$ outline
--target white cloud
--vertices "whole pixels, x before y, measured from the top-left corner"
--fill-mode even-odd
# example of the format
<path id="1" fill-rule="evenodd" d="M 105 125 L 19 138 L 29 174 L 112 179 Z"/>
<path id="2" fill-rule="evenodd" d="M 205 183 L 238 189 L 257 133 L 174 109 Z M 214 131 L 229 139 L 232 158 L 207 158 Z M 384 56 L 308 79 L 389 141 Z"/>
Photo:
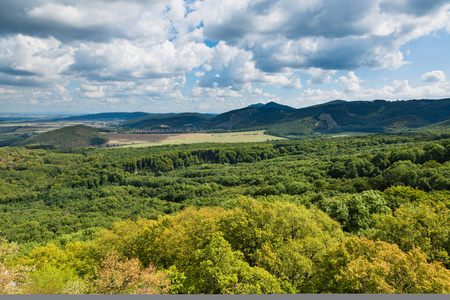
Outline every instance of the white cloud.
<path id="1" fill-rule="evenodd" d="M 339 80 L 338 80 L 345 89 L 344 88 L 344 93 L 354 93 L 358 92 L 362 89 L 360 85 L 362 81 L 359 77 L 357 77 L 353 71 L 352 71 L 348 73 L 348 76 L 343 76 L 339 77 Z"/>
<path id="2" fill-rule="evenodd" d="M 71 93 L 64 86 L 57 84 L 52 87 L 37 87 L 22 89 L 24 88 L 18 89 L 13 88 L 3 89 L 4 93 L 2 93 L 0 88 L 0 102 L 4 108 L 4 111 L 35 112 L 36 107 L 30 109 L 29 105 L 38 106 L 48 111 L 53 110 L 56 108 L 60 109 L 65 107 L 67 105 L 74 102 Z"/>
<path id="3" fill-rule="evenodd" d="M 446 80 L 446 78 L 444 72 L 440 70 L 436 70 L 434 71 L 428 72 L 424 74 L 421 78 L 422 81 L 425 82 L 431 83 L 436 82 L 441 82 Z"/>
<path id="4" fill-rule="evenodd" d="M 83 87 L 85 88 L 87 87 L 86 91 L 82 94 L 83 97 L 90 98 L 104 98 L 106 95 L 105 90 L 106 86 L 88 86 L 84 85 Z"/>
<path id="5" fill-rule="evenodd" d="M 107 98 L 106 101 L 110 103 L 119 103 L 120 101 L 120 99 L 116 98 Z"/>
<path id="6" fill-rule="evenodd" d="M 132 81 L 138 79 L 161 77 L 174 77 L 182 75 L 202 65 L 212 55 L 212 50 L 203 44 L 193 43 L 189 43 L 185 45 L 178 45 L 169 41 L 160 44 L 147 46 L 136 45 L 128 40 L 115 40 L 111 43 L 106 44 L 90 43 L 81 45 L 75 56 L 75 63 L 72 67 L 72 71 L 81 73 L 82 75 L 95 80 L 116 81 Z"/>
<path id="7" fill-rule="evenodd" d="M 126 103 L 134 100 L 138 106 L 143 101 L 164 101 L 187 106 L 188 101 L 207 101 L 209 92 L 214 99 L 236 99 L 247 93 L 253 97 L 276 97 L 263 91 L 268 86 L 285 89 L 302 89 L 299 72 L 309 74 L 308 84 L 330 84 L 339 69 L 350 73 L 337 79 L 343 91 L 330 91 L 307 89 L 302 93 L 309 98 L 330 97 L 395 97 L 443 95 L 448 91 L 448 83 L 443 71 L 437 70 L 422 75 L 422 82 L 432 83 L 422 87 L 411 87 L 407 81 L 398 81 L 379 89 L 365 88 L 361 79 L 354 74 L 359 68 L 396 70 L 405 64 L 405 55 L 414 58 L 414 46 L 402 53 L 402 46 L 413 40 L 445 28 L 450 32 L 450 2 L 443 0 L 365 0 L 318 1 L 312 0 L 205 0 L 201 1 L 165 0 L 144 1 L 140 0 L 81 0 L 77 1 L 57 0 L 26 0 L 22 1 L 3 1 L 0 5 L 0 85 L 9 88 L 0 93 L 4 97 L 11 87 L 34 87 L 33 93 L 25 90 L 11 96 L 14 100 L 30 97 L 40 103 L 72 103 L 74 99 L 81 105 L 88 103 Z M 184 92 L 185 75 L 194 71 L 199 80 L 190 92 Z M 67 90 L 68 83 L 75 80 L 83 84 L 79 90 Z M 212 49 L 204 44 L 205 39 L 218 44 Z M 40 95 L 35 87 L 43 89 Z"/>
<path id="8" fill-rule="evenodd" d="M 203 69 L 209 70 L 198 84 L 200 87 L 230 87 L 236 90 L 240 90 L 248 83 L 253 83 L 261 85 L 273 85 L 290 89 L 298 89 L 302 87 L 299 76 L 293 76 L 291 72 L 269 73 L 259 70 L 253 60 L 253 56 L 251 52 L 237 49 L 233 47 L 224 46 L 219 43 L 214 49 L 215 53 L 211 59 L 213 62 L 209 64 Z M 224 49 L 229 50 L 224 52 Z M 220 74 L 216 73 L 220 71 Z"/>
<path id="9" fill-rule="evenodd" d="M 239 49 L 235 47 L 231 47 L 227 45 L 223 42 L 219 42 L 214 48 L 214 53 L 210 60 L 209 59 L 209 63 L 213 69 L 219 70 L 224 67 L 228 66 L 232 60 L 236 58 L 236 57 L 239 53 Z"/>
<path id="10" fill-rule="evenodd" d="M 329 101 L 338 99 L 347 100 L 372 100 L 376 99 L 393 100 L 401 99 L 405 100 L 414 99 L 435 99 L 448 97 L 450 93 L 450 81 L 445 81 L 437 82 L 436 84 L 413 87 L 410 85 L 408 80 L 395 80 L 390 84 L 377 89 L 363 87 L 359 85 L 360 81 L 356 76 L 349 76 L 347 77 L 340 77 L 340 81 L 343 82 L 343 90 L 338 90 L 334 89 L 330 90 L 314 89 L 307 89 L 303 91 L 299 97 L 291 102 L 292 105 L 301 106 L 306 106 L 315 103 L 324 103 Z M 347 83 L 358 84 L 358 87 L 349 94 Z"/>
<path id="11" fill-rule="evenodd" d="M 407 5 L 388 5 L 377 0 L 360 1 L 356 0 L 330 1 L 292 1 L 288 0 L 268 1 L 204 1 L 196 3 L 196 10 L 192 17 L 205 24 L 204 36 L 213 40 L 221 40 L 237 47 L 244 47 L 252 52 L 258 68 L 271 72 L 285 68 L 302 69 L 312 67 L 326 69 L 355 69 L 362 66 L 373 68 L 397 68 L 405 63 L 400 47 L 413 39 L 447 26 L 449 17 L 448 12 L 450 4 L 443 1 L 439 1 L 425 5 L 418 5 L 419 1 L 413 1 Z"/>
<path id="12" fill-rule="evenodd" d="M 265 92 L 264 92 L 262 88 L 257 88 L 253 87 L 251 83 L 246 83 L 243 88 L 243 90 L 248 92 L 248 93 L 254 97 L 258 96 L 262 96 L 270 98 L 275 98 L 276 96 L 272 94 Z"/>
<path id="13" fill-rule="evenodd" d="M 72 47 L 63 47 L 59 41 L 52 37 L 43 39 L 18 34 L 14 36 L 0 38 L 0 82 L 12 85 L 44 85 L 58 82 L 62 79 L 60 74 L 68 70 L 69 66 L 74 62 L 73 56 L 74 50 Z"/>
<path id="14" fill-rule="evenodd" d="M 311 75 L 310 79 L 306 82 L 309 84 L 316 84 L 329 83 L 333 80 L 331 76 L 335 74 L 338 71 L 334 70 L 325 70 L 317 68 L 311 68 L 305 71 L 305 72 Z"/>
<path id="15" fill-rule="evenodd" d="M 77 27 L 81 28 L 85 27 L 98 26 L 106 23 L 110 23 L 115 19 L 123 19 L 125 7 L 121 7 L 121 11 L 116 11 L 112 10 L 109 14 L 105 14 L 104 11 L 86 7 L 78 7 L 70 5 L 65 5 L 58 3 L 47 3 L 41 6 L 35 7 L 27 11 L 27 16 L 31 18 L 41 19 L 52 22 L 58 23 L 62 25 L 68 25 L 72 27 Z"/>
<path id="16" fill-rule="evenodd" d="M 196 86 L 190 91 L 189 95 L 194 98 L 212 98 L 212 99 L 216 98 L 241 97 L 243 95 L 238 92 L 231 89 L 231 87 L 225 88 L 218 88 L 200 87 Z"/>

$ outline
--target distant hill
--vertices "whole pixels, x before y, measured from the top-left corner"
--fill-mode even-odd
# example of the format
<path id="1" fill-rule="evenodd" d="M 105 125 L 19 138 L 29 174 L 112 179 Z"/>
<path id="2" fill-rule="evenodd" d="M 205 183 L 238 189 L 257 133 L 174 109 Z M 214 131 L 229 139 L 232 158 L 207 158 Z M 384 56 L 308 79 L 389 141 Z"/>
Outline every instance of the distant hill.
<path id="1" fill-rule="evenodd" d="M 247 107 L 242 109 L 230 111 L 219 115 L 211 119 L 208 124 L 211 129 L 216 129 L 220 128 L 225 129 L 233 129 L 256 128 L 265 128 L 270 125 L 275 123 L 287 117 L 289 110 L 277 108 L 267 108 L 263 106 L 259 107 Z"/>
<path id="2" fill-rule="evenodd" d="M 248 108 L 253 108 L 251 107 L 257 108 L 259 108 L 265 105 L 262 103 L 257 103 L 255 104 L 249 105 Z"/>
<path id="3" fill-rule="evenodd" d="M 254 105 L 242 109 L 230 111 L 217 116 L 209 121 L 210 128 L 215 129 L 219 128 L 230 129 L 246 129 L 258 128 L 265 129 L 274 134 L 283 135 L 291 135 L 306 134 L 315 132 L 330 133 L 349 131 L 378 132 L 385 132 L 407 128 L 418 128 L 445 121 L 450 119 L 450 99 L 433 100 L 424 99 L 420 100 L 396 101 L 375 100 L 371 101 L 349 101 L 337 100 L 318 105 L 297 109 L 286 109 L 277 105 Z"/>
<path id="4" fill-rule="evenodd" d="M 173 114 L 160 114 L 148 115 L 126 121 L 122 125 L 126 128 L 143 128 L 154 129 L 161 128 L 182 130 L 187 128 L 195 130 L 201 129 L 210 130 L 237 130 L 264 129 L 273 134 L 285 136 L 315 133 L 334 133 L 346 131 L 373 132 L 387 132 L 413 128 L 419 128 L 450 120 L 450 99 L 433 100 L 423 99 L 420 100 L 396 101 L 375 100 L 371 101 L 351 101 L 337 100 L 313 106 L 297 109 L 272 102 L 265 104 L 259 103 L 240 109 L 230 111 L 214 116 L 195 113 Z"/>
<path id="5" fill-rule="evenodd" d="M 270 102 L 266 104 L 260 107 L 263 108 L 272 108 L 288 110 L 295 110 L 295 108 L 285 105 L 279 104 L 274 102 Z"/>
<path id="6" fill-rule="evenodd" d="M 448 125 L 450 118 L 450 98 L 446 99 L 434 100 L 427 99 L 398 101 L 375 100 L 371 101 L 351 101 L 337 100 L 313 106 L 298 109 L 272 102 L 265 104 L 259 103 L 240 109 L 230 111 L 217 115 L 194 113 L 187 113 L 151 114 L 139 112 L 133 113 L 105 113 L 65 118 L 65 120 L 93 120 L 122 119 L 121 127 L 127 129 L 139 129 L 176 131 L 215 130 L 244 130 L 263 129 L 273 134 L 282 136 L 301 135 L 315 133 L 335 133 L 347 131 L 370 132 L 388 132 L 424 128 L 442 128 Z"/>
<path id="7" fill-rule="evenodd" d="M 274 102 L 270 102 L 265 104 L 259 103 L 250 105 L 248 108 L 274 108 L 288 110 L 295 110 L 295 108 L 288 106 L 280 104 Z"/>
<path id="8" fill-rule="evenodd" d="M 313 119 L 319 122 L 311 129 L 322 132 L 329 131 L 356 131 L 385 132 L 391 129 L 406 128 L 417 128 L 444 121 L 450 118 L 450 99 L 444 99 L 440 100 L 427 100 L 389 101 L 379 100 L 371 101 L 337 102 L 295 110 L 288 116 L 287 120 L 300 122 L 298 124 L 306 124 L 305 120 Z"/>
<path id="9" fill-rule="evenodd" d="M 182 113 L 180 114 L 155 114 L 141 117 L 124 122 L 120 125 L 125 128 L 135 128 L 158 129 L 190 129 L 194 130 L 203 129 L 207 126 L 209 120 L 213 118 L 213 116 L 208 114 L 190 113 Z"/>
<path id="10" fill-rule="evenodd" d="M 128 120 L 137 118 L 150 115 L 149 113 L 139 112 L 127 113 L 129 112 L 112 112 L 110 113 L 105 113 L 91 114 L 75 116 L 66 117 L 62 118 L 54 119 L 54 121 L 97 121 L 118 120 Z"/>
<path id="11" fill-rule="evenodd" d="M 77 125 L 75 126 L 71 126 L 39 134 L 31 137 L 25 140 L 15 144 L 12 146 L 40 146 L 53 147 L 63 149 L 83 148 L 99 146 L 107 142 L 109 140 L 102 137 L 96 128 L 82 125 Z"/>

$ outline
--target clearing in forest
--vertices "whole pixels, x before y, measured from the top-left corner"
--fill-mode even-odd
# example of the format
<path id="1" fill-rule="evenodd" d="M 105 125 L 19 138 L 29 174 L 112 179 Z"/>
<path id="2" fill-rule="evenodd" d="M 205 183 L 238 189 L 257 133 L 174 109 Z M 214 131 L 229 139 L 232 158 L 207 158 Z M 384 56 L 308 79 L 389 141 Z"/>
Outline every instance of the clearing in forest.
<path id="1" fill-rule="evenodd" d="M 127 134 L 105 133 L 101 135 L 110 139 L 106 146 L 119 147 L 144 147 L 161 145 L 176 144 L 208 143 L 229 143 L 252 142 L 261 142 L 269 140 L 280 140 L 284 138 L 264 134 L 264 130 L 260 130 L 258 131 L 237 132 L 221 133 L 196 133 L 174 134 Z"/>

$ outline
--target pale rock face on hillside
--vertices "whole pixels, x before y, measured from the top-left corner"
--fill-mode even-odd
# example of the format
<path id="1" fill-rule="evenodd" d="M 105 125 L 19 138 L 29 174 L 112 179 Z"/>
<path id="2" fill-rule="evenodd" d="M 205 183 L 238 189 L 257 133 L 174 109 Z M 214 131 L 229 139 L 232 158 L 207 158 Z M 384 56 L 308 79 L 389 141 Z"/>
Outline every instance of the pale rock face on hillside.
<path id="1" fill-rule="evenodd" d="M 330 114 L 326 113 L 322 113 L 319 117 L 320 120 L 326 121 L 328 127 L 327 130 L 330 130 L 334 128 L 340 128 L 340 127 L 332 117 Z"/>

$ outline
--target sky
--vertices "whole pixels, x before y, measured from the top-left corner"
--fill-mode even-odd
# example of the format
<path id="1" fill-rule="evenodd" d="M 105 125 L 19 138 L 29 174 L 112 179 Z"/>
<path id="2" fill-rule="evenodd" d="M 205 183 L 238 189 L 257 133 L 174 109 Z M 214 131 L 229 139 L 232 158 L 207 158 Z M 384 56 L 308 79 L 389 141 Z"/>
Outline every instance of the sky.
<path id="1" fill-rule="evenodd" d="M 18 1 L 0 0 L 0 113 L 91 113 L 120 111 L 220 113 L 258 103 L 276 102 L 298 108 L 340 99 L 349 101 L 382 99 L 389 100 L 450 98 L 450 0 L 444 0 L 171 0 L 22 0 Z"/>

